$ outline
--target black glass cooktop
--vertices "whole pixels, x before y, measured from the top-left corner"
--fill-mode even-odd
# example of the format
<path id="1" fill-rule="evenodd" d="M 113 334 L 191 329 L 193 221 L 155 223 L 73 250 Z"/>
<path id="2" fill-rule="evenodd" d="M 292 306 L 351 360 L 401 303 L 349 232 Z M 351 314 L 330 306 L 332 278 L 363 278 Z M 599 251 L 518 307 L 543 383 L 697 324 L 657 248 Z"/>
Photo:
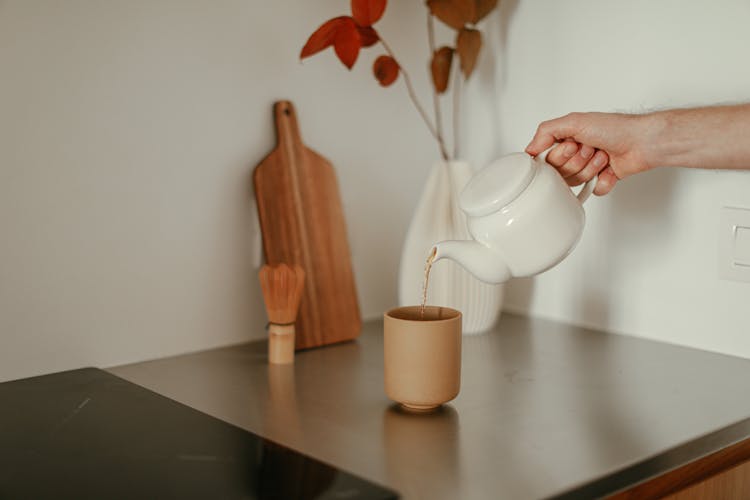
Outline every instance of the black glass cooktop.
<path id="1" fill-rule="evenodd" d="M 103 371 L 89 368 L 24 379 L 0 384 L 0 498 L 83 498 L 338 499 L 397 499 L 395 493 L 195 410 Z"/>

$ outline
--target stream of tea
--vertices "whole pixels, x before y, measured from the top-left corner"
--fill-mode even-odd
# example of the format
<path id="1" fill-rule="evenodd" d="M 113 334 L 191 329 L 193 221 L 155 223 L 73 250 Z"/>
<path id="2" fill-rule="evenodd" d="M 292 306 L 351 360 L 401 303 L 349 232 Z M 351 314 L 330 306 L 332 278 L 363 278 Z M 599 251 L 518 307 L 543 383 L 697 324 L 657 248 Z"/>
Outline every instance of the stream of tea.
<path id="1" fill-rule="evenodd" d="M 420 317 L 424 319 L 425 310 L 427 301 L 427 296 L 429 280 L 430 271 L 436 256 L 437 249 L 433 248 L 428 257 L 426 263 L 425 267 L 423 285 L 422 296 L 422 300 L 420 310 Z"/>

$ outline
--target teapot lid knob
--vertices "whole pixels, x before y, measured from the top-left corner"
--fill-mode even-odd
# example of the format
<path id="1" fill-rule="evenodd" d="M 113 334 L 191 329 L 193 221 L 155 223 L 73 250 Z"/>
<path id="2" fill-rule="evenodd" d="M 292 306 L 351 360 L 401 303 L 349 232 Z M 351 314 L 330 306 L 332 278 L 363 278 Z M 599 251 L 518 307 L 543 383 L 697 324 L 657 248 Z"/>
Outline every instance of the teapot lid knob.
<path id="1" fill-rule="evenodd" d="M 530 183 L 535 174 L 534 161 L 528 154 L 520 152 L 506 155 L 494 161 L 476 173 L 465 187 L 460 196 L 459 202 L 461 209 L 470 216 L 483 216 L 494 212 L 507 205 L 520 195 Z"/>

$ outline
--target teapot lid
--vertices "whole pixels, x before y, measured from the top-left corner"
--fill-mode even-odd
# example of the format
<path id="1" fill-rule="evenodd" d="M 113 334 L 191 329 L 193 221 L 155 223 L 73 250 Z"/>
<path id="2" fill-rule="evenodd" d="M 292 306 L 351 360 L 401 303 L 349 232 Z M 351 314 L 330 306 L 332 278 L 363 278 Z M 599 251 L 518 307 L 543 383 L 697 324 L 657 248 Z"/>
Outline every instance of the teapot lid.
<path id="1" fill-rule="evenodd" d="M 530 184 L 535 172 L 534 161 L 528 154 L 521 152 L 506 155 L 494 161 L 474 175 L 462 192 L 459 200 L 460 208 L 470 216 L 483 216 L 496 211 L 510 203 Z"/>

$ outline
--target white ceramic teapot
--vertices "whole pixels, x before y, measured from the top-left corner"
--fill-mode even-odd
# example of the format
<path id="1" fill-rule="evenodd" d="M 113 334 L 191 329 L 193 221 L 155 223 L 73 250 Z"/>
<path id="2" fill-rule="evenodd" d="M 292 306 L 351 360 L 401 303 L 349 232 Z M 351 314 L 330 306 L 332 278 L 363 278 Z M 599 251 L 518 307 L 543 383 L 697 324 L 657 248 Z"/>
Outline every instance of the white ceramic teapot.
<path id="1" fill-rule="evenodd" d="M 513 277 L 526 277 L 540 273 L 556 265 L 570 253 L 577 243 L 583 231 L 585 216 L 582 206 L 593 190 L 597 178 L 587 182 L 576 197 L 554 167 L 545 162 L 548 150 L 534 158 L 525 153 L 514 153 L 501 157 L 475 174 L 460 194 L 459 205 L 468 217 L 468 228 L 473 240 L 461 241 L 443 241 L 435 245 L 435 261 L 446 258 L 454 260 L 482 281 L 489 283 L 502 283 Z"/>

